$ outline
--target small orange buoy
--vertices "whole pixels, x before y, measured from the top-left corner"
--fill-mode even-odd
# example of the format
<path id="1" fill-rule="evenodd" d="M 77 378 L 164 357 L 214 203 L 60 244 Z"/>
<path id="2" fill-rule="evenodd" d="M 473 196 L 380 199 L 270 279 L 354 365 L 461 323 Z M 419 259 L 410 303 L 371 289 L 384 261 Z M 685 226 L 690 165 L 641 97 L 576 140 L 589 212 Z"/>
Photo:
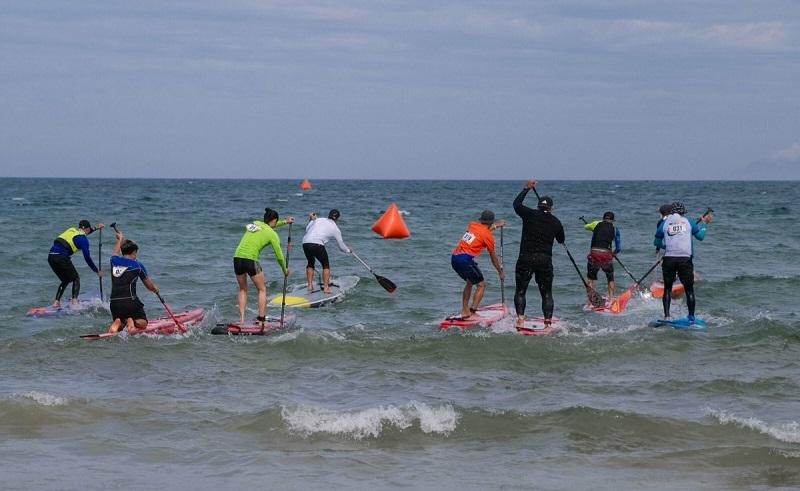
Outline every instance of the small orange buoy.
<path id="1" fill-rule="evenodd" d="M 392 203 L 385 213 L 373 224 L 372 229 L 384 238 L 393 239 L 400 239 L 410 237 L 410 233 L 402 217 L 396 204 Z"/>
<path id="2" fill-rule="evenodd" d="M 306 179 L 301 183 L 300 188 L 302 190 L 311 190 L 312 188 L 312 186 L 308 179 Z"/>

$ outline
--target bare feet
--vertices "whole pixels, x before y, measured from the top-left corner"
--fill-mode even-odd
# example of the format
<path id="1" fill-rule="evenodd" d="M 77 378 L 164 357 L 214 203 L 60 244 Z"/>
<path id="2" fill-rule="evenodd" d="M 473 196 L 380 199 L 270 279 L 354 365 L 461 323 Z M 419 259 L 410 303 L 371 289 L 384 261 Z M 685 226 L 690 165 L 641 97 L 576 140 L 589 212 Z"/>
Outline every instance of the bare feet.
<path id="1" fill-rule="evenodd" d="M 520 329 L 524 328 L 524 323 L 525 317 L 523 316 L 517 316 L 515 324 L 516 329 Z"/>

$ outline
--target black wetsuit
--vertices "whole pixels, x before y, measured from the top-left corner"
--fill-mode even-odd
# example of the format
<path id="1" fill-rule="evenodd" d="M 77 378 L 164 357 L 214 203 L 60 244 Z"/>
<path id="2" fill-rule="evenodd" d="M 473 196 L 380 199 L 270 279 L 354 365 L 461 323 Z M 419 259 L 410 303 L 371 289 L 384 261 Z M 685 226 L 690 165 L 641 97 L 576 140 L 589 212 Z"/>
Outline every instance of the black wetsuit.
<path id="1" fill-rule="evenodd" d="M 516 282 L 514 302 L 517 315 L 524 315 L 526 306 L 526 293 L 530 281 L 534 274 L 542 299 L 542 311 L 546 320 L 552 318 L 554 304 L 552 294 L 553 271 L 552 260 L 552 250 L 553 242 L 557 241 L 563 244 L 565 240 L 563 227 L 560 221 L 548 211 L 530 208 L 522 204 L 529 190 L 524 188 L 515 199 L 513 203 L 514 210 L 523 220 L 522 234 L 520 244 L 520 251 L 515 270 L 515 278 Z"/>

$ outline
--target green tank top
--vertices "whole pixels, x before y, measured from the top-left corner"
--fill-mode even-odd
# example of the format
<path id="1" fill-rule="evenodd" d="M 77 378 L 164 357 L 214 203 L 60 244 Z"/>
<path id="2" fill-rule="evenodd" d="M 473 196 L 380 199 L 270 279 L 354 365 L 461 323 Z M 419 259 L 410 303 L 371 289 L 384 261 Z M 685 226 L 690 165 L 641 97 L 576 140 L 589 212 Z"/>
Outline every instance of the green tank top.
<path id="1" fill-rule="evenodd" d="M 234 257 L 258 261 L 261 252 L 267 245 L 271 245 L 275 254 L 276 258 L 285 274 L 286 270 L 285 260 L 280 244 L 280 239 L 277 233 L 268 225 L 261 221 L 255 220 L 245 226 L 246 230 L 235 251 Z M 283 225 L 283 221 L 279 221 L 277 225 Z"/>

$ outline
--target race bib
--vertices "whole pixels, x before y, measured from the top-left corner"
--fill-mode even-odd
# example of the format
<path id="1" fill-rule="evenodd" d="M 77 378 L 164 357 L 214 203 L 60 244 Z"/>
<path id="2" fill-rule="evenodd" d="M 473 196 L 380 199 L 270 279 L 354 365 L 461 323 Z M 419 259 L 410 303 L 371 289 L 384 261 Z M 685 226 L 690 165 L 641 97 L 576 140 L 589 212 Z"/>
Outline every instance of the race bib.
<path id="1" fill-rule="evenodd" d="M 666 227 L 666 231 L 669 236 L 682 235 L 686 233 L 686 226 L 685 222 L 674 222 L 668 223 Z"/>
<path id="2" fill-rule="evenodd" d="M 118 278 L 126 272 L 128 268 L 125 266 L 114 266 L 112 272 L 113 276 Z"/>
<path id="3" fill-rule="evenodd" d="M 463 236 L 461 240 L 467 243 L 468 244 L 472 244 L 473 242 L 476 238 L 475 234 L 474 236 L 470 231 L 466 231 Z"/>
<path id="4" fill-rule="evenodd" d="M 250 223 L 246 226 L 246 230 L 249 232 L 257 232 L 263 229 L 259 226 L 254 223 Z"/>

